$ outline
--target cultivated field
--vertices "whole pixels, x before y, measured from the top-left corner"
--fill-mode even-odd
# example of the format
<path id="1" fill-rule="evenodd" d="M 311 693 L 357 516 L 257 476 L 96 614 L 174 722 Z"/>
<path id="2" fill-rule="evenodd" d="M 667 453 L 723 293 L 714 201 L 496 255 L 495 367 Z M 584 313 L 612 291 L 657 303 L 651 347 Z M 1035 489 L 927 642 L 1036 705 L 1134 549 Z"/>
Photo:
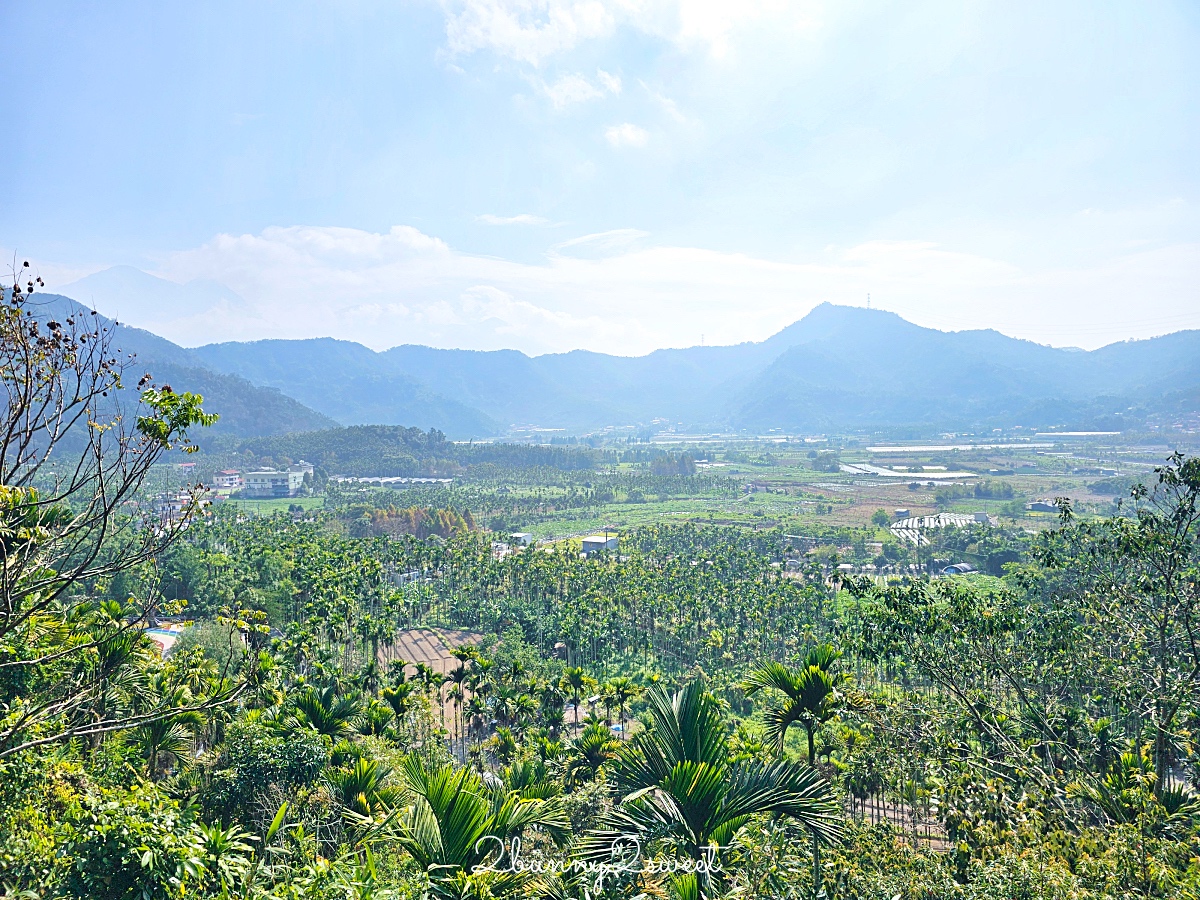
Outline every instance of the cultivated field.
<path id="1" fill-rule="evenodd" d="M 466 631 L 441 628 L 415 628 L 398 632 L 392 646 L 379 648 L 379 664 L 385 666 L 400 659 L 406 663 L 405 670 L 406 678 L 416 673 L 415 664 L 421 663 L 444 675 L 461 664 L 451 653 L 453 649 L 462 646 L 477 646 L 483 639 L 483 635 Z"/>

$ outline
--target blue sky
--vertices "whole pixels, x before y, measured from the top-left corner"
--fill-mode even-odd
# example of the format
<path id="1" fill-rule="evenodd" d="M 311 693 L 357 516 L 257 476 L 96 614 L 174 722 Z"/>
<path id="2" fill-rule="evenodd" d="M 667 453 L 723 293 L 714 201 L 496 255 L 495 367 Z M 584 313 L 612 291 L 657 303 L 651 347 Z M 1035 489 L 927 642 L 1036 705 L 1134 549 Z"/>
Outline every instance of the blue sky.
<path id="1" fill-rule="evenodd" d="M 440 3 L 4 3 L 3 112 L 9 127 L 0 163 L 0 249 L 34 259 L 53 285 L 188 345 L 216 340 L 334 335 L 381 347 L 407 342 L 539 352 L 584 347 L 617 353 L 764 338 L 823 301 L 884 307 L 933 328 L 991 327 L 1048 344 L 1086 346 L 1200 326 L 1200 217 L 1197 213 L 1200 11 L 1184 3 L 714 3 L 695 0 L 462 0 Z M 91 274 L 127 265 L 190 288 L 193 301 L 176 306 L 171 286 Z"/>

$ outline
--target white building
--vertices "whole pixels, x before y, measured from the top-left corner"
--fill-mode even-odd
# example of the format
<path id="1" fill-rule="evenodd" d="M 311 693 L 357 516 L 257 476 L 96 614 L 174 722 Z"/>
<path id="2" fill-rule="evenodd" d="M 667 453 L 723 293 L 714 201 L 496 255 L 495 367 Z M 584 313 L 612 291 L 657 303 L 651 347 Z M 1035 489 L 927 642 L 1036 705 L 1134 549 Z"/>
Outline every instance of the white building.
<path id="1" fill-rule="evenodd" d="M 266 470 L 250 472 L 245 475 L 243 493 L 247 498 L 260 499 L 295 497 L 303 486 L 304 471 L 288 469 L 288 471 Z"/>

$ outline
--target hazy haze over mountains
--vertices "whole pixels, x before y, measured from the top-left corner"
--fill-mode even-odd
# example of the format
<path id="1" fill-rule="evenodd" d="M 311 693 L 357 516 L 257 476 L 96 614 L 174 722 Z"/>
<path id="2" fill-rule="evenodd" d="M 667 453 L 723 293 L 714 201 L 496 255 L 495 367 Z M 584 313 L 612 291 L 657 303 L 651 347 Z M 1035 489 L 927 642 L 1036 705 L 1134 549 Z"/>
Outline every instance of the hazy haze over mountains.
<path id="1" fill-rule="evenodd" d="M 331 340 L 271 341 L 209 345 L 193 351 L 210 366 L 283 391 L 344 424 L 436 424 L 453 434 L 480 436 L 485 417 L 501 425 L 535 425 L 576 431 L 659 420 L 696 428 L 751 430 L 829 431 L 900 426 L 961 429 L 977 427 L 1112 423 L 1130 407 L 1200 383 L 1200 332 L 1182 332 L 1151 340 L 1116 344 L 1091 352 L 1051 348 L 984 330 L 950 333 L 918 327 L 891 313 L 823 304 L 803 319 L 763 342 L 657 351 L 642 357 L 621 357 L 583 351 L 530 357 L 515 351 L 463 351 L 404 345 L 377 354 L 358 344 Z"/>
<path id="2" fill-rule="evenodd" d="M 198 278 L 182 284 L 158 278 L 132 266 L 114 266 L 87 276 L 57 289 L 60 293 L 98 310 L 107 317 L 142 328 L 181 344 L 189 345 L 188 335 L 202 334 L 217 319 L 243 315 L 246 305 L 243 299 L 233 291 L 216 281 Z"/>
<path id="3" fill-rule="evenodd" d="M 156 376 L 205 395 L 208 407 L 222 414 L 221 432 L 254 435 L 341 425 L 384 424 L 439 428 L 454 438 L 483 438 L 530 426 L 582 432 L 609 425 L 667 425 L 714 430 L 819 432 L 909 427 L 917 430 L 1020 426 L 1124 427 L 1140 421 L 1142 407 L 1164 402 L 1169 410 L 1191 409 L 1200 388 L 1200 330 L 1116 344 L 1089 352 L 1052 348 L 989 331 L 943 332 L 913 325 L 893 313 L 823 304 L 802 319 L 762 342 L 659 350 L 644 356 L 624 357 L 585 351 L 530 356 L 514 350 L 472 351 L 401 345 L 379 353 L 356 343 L 328 338 L 224 343 L 185 349 L 143 330 L 120 326 L 120 339 Z M 203 286 L 182 286 L 190 299 L 215 296 Z"/>

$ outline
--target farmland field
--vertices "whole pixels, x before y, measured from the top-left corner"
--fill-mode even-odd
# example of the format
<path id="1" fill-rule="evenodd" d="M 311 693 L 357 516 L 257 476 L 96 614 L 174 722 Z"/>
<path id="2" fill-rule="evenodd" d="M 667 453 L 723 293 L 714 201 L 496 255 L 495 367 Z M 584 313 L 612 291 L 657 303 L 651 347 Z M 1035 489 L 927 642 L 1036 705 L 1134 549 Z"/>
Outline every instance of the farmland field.
<path id="1" fill-rule="evenodd" d="M 442 628 L 415 628 L 397 631 L 389 643 L 379 650 L 379 662 L 386 667 L 398 661 L 406 662 L 405 671 L 408 677 L 416 673 L 416 664 L 422 664 L 443 675 L 460 664 L 451 652 L 454 648 L 478 646 L 483 641 L 483 635 L 465 631 Z"/>

